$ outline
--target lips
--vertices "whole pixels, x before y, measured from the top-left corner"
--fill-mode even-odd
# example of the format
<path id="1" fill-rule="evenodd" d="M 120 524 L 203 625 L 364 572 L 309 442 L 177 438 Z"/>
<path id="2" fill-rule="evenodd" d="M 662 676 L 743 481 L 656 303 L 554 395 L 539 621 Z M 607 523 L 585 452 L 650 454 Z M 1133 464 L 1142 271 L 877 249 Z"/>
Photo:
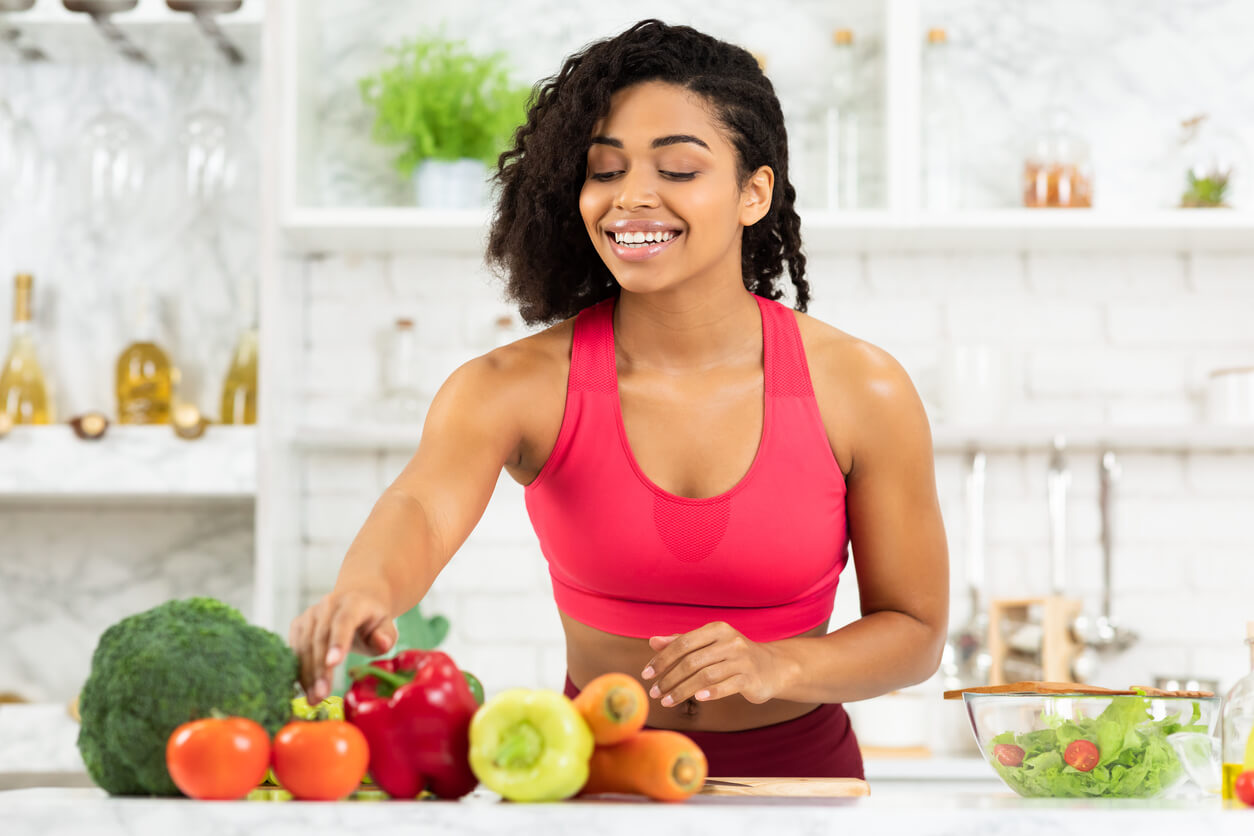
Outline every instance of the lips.
<path id="1" fill-rule="evenodd" d="M 615 231 L 607 231 L 605 234 L 611 250 L 619 259 L 631 262 L 639 262 L 653 258 L 672 245 L 682 237 L 683 233 L 676 230 L 674 237 L 666 241 L 657 242 L 641 247 L 630 247 L 618 244 L 615 239 Z"/>

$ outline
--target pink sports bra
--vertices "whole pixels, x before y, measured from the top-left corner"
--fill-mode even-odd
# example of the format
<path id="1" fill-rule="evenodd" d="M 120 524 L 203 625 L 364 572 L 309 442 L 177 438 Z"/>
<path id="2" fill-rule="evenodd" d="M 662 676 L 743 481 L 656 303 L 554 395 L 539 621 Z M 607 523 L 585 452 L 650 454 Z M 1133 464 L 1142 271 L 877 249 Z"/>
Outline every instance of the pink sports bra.
<path id="1" fill-rule="evenodd" d="M 748 473 L 728 492 L 709 498 L 684 498 L 665 491 L 647 478 L 632 454 L 623 423 L 617 385 L 612 298 L 581 311 L 576 317 L 564 416 L 553 453 L 525 491 L 527 509 L 549 567 L 557 607 L 573 619 L 605 632 L 640 638 L 686 632 L 713 621 L 726 621 L 753 641 L 769 641 L 796 635 L 829 621 L 838 580 L 847 559 L 846 485 L 822 424 L 793 310 L 757 295 L 764 336 L 765 412 L 760 446 Z"/>

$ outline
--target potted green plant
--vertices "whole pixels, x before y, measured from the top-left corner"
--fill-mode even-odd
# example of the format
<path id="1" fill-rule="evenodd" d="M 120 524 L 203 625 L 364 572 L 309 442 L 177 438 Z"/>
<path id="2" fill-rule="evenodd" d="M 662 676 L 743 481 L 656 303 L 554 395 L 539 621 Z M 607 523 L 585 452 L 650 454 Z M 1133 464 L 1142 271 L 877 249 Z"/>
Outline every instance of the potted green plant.
<path id="1" fill-rule="evenodd" d="M 464 43 L 437 36 L 421 36 L 387 49 L 392 61 L 376 73 L 358 80 L 362 99 L 376 110 L 371 138 L 383 144 L 402 146 L 393 164 L 401 176 L 414 178 L 418 206 L 445 208 L 466 208 L 482 205 L 486 194 L 487 171 L 507 144 L 515 128 L 523 121 L 529 89 L 512 84 L 509 77 L 503 52 L 475 56 Z"/>

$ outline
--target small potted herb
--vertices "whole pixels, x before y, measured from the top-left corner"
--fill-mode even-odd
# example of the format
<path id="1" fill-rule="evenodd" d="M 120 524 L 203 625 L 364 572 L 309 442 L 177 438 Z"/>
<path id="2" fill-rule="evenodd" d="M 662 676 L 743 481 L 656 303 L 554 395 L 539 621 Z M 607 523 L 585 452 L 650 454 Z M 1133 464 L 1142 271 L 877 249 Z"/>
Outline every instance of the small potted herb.
<path id="1" fill-rule="evenodd" d="M 423 36 L 388 49 L 392 62 L 375 74 L 359 80 L 361 98 L 376 111 L 371 137 L 379 143 L 402 146 L 393 164 L 401 176 L 414 179 L 418 206 L 445 208 L 468 208 L 482 205 L 486 196 L 487 170 L 505 148 L 515 128 L 523 121 L 529 89 L 511 84 L 502 52 L 481 56 L 471 53 L 464 42 L 447 40 L 438 36 Z"/>
<path id="2" fill-rule="evenodd" d="M 1248 167 L 1246 151 L 1241 142 L 1228 132 L 1209 124 L 1207 115 L 1202 114 L 1183 121 L 1181 125 L 1180 157 L 1185 173 L 1185 182 L 1179 205 L 1183 208 L 1229 208 L 1233 193 L 1232 178 L 1240 169 Z"/>

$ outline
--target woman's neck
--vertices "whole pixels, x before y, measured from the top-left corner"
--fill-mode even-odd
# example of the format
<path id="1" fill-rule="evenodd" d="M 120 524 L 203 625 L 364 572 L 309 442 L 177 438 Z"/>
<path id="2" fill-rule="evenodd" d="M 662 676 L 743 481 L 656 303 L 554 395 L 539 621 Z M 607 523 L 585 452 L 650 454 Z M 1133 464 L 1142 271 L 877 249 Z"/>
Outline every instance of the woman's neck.
<path id="1" fill-rule="evenodd" d="M 645 294 L 623 291 L 615 307 L 614 318 L 615 341 L 619 356 L 630 365 L 670 374 L 692 373 L 761 357 L 762 351 L 761 315 L 755 296 L 741 285 L 730 285 L 725 282 L 718 289 L 685 287 Z"/>

